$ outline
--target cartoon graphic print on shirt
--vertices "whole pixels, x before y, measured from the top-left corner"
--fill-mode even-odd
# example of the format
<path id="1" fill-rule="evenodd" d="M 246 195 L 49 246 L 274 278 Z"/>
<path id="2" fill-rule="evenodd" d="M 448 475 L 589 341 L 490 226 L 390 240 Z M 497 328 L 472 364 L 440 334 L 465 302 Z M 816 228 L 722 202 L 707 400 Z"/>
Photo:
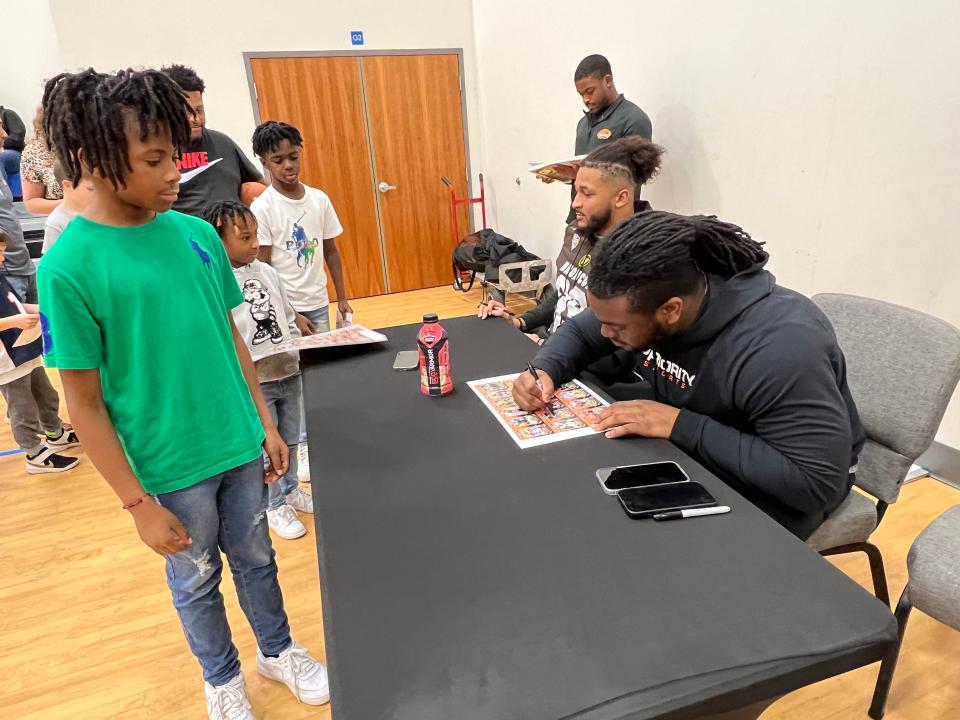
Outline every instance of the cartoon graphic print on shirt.
<path id="1" fill-rule="evenodd" d="M 287 241 L 286 246 L 287 252 L 296 250 L 297 254 L 297 265 L 302 268 L 312 264 L 314 259 L 315 250 L 319 243 L 317 238 L 308 239 L 305 230 L 299 223 L 303 218 L 306 213 L 302 213 L 299 219 L 293 223 L 293 229 L 291 233 L 291 240 Z"/>
<path id="2" fill-rule="evenodd" d="M 211 265 L 211 259 L 208 253 L 201 248 L 199 244 L 195 241 L 191 234 L 189 241 L 191 248 L 197 253 L 205 267 L 209 268 Z"/>
<path id="3" fill-rule="evenodd" d="M 245 281 L 242 288 L 242 293 L 246 302 L 251 306 L 250 313 L 257 325 L 252 344 L 258 345 L 270 339 L 275 345 L 283 340 L 282 330 L 277 321 L 277 314 L 271 302 L 270 296 L 259 279 L 251 278 Z"/>

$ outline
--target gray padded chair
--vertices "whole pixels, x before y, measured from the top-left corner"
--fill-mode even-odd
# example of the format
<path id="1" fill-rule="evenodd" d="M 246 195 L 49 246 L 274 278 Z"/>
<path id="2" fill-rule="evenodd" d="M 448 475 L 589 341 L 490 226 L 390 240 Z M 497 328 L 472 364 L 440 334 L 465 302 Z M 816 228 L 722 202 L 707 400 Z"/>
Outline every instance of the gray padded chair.
<path id="1" fill-rule="evenodd" d="M 831 321 L 846 359 L 848 383 L 868 439 L 859 457 L 855 485 L 877 499 L 875 503 L 854 489 L 806 542 L 824 556 L 863 551 L 869 559 L 875 595 L 889 606 L 889 596 L 880 550 L 868 541 L 890 503 L 895 502 L 910 466 L 931 444 L 960 377 L 960 331 L 949 323 L 918 311 L 869 298 L 840 294 L 819 294 L 812 298 Z"/>
<path id="2" fill-rule="evenodd" d="M 910 612 L 913 607 L 956 630 L 960 630 L 960 504 L 945 512 L 931 523 L 918 537 L 911 548 L 907 561 L 909 580 L 896 609 L 899 631 L 896 645 L 882 662 L 872 703 L 869 712 L 870 716 L 878 720 L 883 717 L 885 706 Z"/>

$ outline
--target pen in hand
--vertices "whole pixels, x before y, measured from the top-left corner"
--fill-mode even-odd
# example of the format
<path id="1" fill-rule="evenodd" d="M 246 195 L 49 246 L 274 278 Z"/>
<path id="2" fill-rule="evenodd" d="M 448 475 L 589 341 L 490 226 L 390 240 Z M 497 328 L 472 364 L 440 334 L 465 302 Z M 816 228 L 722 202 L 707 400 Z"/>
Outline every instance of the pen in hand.
<path id="1" fill-rule="evenodd" d="M 527 369 L 534 379 L 537 387 L 541 390 L 541 399 L 542 397 L 543 389 L 542 384 L 537 373 L 535 369 L 529 361 L 526 364 Z M 550 407 L 548 402 L 545 406 L 545 412 L 551 417 L 555 416 Z"/>

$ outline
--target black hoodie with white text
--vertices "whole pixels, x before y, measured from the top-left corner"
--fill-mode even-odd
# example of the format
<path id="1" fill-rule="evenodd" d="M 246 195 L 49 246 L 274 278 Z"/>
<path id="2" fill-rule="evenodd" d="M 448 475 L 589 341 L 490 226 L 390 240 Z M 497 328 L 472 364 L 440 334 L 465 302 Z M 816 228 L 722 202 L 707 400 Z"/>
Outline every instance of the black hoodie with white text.
<path id="1" fill-rule="evenodd" d="M 708 274 L 708 291 L 692 328 L 656 347 L 638 352 L 636 372 L 652 385 L 655 400 L 681 409 L 669 439 L 801 539 L 806 539 L 846 497 L 865 434 L 847 384 L 845 360 L 829 320 L 809 298 L 775 284 L 775 277 L 763 268 L 767 258 L 730 279 Z M 551 377 L 557 385 L 571 379 L 597 358 L 613 352 L 617 346 L 601 335 L 601 325 L 591 310 L 586 310 L 562 325 L 538 353 L 533 364 Z"/>

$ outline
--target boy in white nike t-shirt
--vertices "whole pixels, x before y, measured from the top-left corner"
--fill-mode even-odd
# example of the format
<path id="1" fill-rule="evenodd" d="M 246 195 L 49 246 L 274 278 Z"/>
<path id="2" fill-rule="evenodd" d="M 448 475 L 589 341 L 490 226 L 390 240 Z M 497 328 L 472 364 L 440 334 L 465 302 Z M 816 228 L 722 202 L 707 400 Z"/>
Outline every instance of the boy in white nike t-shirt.
<path id="1" fill-rule="evenodd" d="M 288 299 L 297 313 L 296 324 L 303 335 L 329 331 L 329 301 L 324 261 L 329 266 L 338 299 L 338 328 L 342 317 L 348 323 L 353 311 L 347 300 L 341 260 L 335 239 L 343 230 L 332 204 L 326 193 L 299 182 L 303 138 L 297 128 L 284 122 L 268 121 L 256 127 L 252 140 L 253 149 L 271 178 L 271 185 L 252 203 L 251 208 L 258 222 L 259 260 L 273 266 L 283 283 Z M 300 433 L 299 480 L 306 482 L 310 479 L 305 424 L 302 420 Z"/>
<path id="2" fill-rule="evenodd" d="M 257 126 L 252 138 L 253 150 L 271 177 L 272 183 L 252 204 L 251 208 L 258 222 L 258 239 L 261 247 L 259 259 L 273 266 L 283 282 L 290 301 L 298 315 L 298 326 L 306 334 L 329 331 L 329 301 L 324 261 L 329 266 L 338 299 L 338 308 L 342 317 L 352 316 L 352 309 L 347 301 L 341 261 L 335 240 L 343 230 L 330 200 L 325 193 L 299 182 L 303 138 L 298 129 L 284 122 L 269 121 Z"/>

